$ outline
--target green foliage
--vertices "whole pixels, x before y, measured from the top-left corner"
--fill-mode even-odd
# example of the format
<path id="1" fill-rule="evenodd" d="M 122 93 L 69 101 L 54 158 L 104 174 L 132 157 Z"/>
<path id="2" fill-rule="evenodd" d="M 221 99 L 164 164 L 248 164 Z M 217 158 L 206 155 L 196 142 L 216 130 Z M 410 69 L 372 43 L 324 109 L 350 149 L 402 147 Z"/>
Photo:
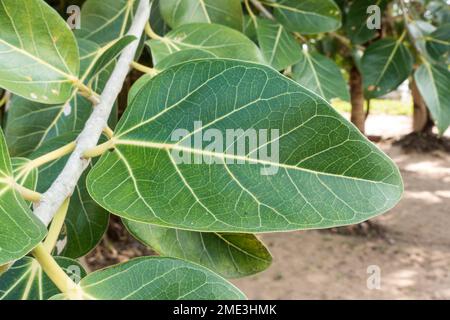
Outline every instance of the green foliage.
<path id="1" fill-rule="evenodd" d="M 160 9 L 163 17 L 168 25 L 173 28 L 177 28 L 183 25 L 197 22 L 214 23 L 225 25 L 238 30 L 242 30 L 243 13 L 240 0 L 228 0 L 224 1 L 210 0 L 164 0 L 160 2 Z"/>
<path id="2" fill-rule="evenodd" d="M 45 227 L 32 213 L 23 199 L 14 188 L 14 180 L 11 163 L 2 130 L 0 128 L 0 236 L 0 265 L 19 259 L 25 255 L 45 237 L 46 231 Z"/>
<path id="3" fill-rule="evenodd" d="M 335 98 L 340 98 L 347 102 L 350 98 L 346 82 L 340 69 L 334 61 L 319 53 L 315 52 L 310 53 L 306 48 L 300 55 L 301 59 L 293 68 L 293 79 L 302 85 L 329 101 Z"/>
<path id="4" fill-rule="evenodd" d="M 365 95 L 368 98 L 376 98 L 386 94 L 397 88 L 402 82 L 406 80 L 413 70 L 413 62 L 412 57 L 409 51 L 402 42 L 402 38 L 396 39 L 385 39 L 379 40 L 370 45 L 365 52 L 361 62 L 361 70 L 363 75 Z"/>
<path id="5" fill-rule="evenodd" d="M 81 11 L 81 30 L 70 31 L 62 17 L 42 0 L 0 0 L 0 87 L 13 94 L 7 105 L 5 130 L 0 132 L 0 295 L 3 299 L 244 299 L 244 295 L 225 279 L 252 275 L 269 268 L 272 257 L 256 233 L 333 227 L 361 222 L 389 210 L 400 200 L 404 188 L 397 166 L 328 103 L 334 99 L 349 100 L 347 80 L 350 68 L 357 66 L 363 77 L 365 99 L 379 98 L 396 89 L 404 80 L 413 77 L 441 133 L 450 125 L 449 77 L 449 12 L 443 1 L 421 2 L 388 1 L 278 0 L 247 1 L 231 0 L 156 0 L 133 62 L 128 58 L 119 60 L 147 74 L 136 79 L 137 72 L 127 79 L 128 99 L 115 99 L 123 83 L 106 83 L 118 64 L 118 56 L 137 39 L 126 34 L 142 12 L 136 9 L 141 0 L 86 0 Z M 86 275 L 72 290 L 66 271 L 98 244 L 107 229 L 110 213 L 121 217 L 130 234 L 162 256 L 139 258 Z M 71 197 L 67 211 L 58 212 L 48 230 L 32 212 L 41 205 L 54 203 L 55 190 Z M 260 146 L 245 145 L 243 154 L 237 154 L 239 139 L 219 148 L 219 140 L 231 130 L 245 140 L 248 133 L 265 131 L 268 140 Z M 380 4 L 383 30 L 367 29 L 367 5 Z M 92 118 L 92 112 L 110 100 L 118 100 L 106 128 L 107 117 Z M 105 134 L 97 147 L 78 138 L 82 129 L 96 137 L 103 128 Z M 80 173 L 68 192 L 59 173 L 71 169 Z M 197 138 L 211 128 L 218 135 L 205 140 Z M 40 243 L 48 233 L 44 255 Z M 183 135 L 173 139 L 176 130 L 185 130 Z M 67 161 L 74 150 L 77 162 Z M 84 157 L 102 157 L 85 162 Z M 375 110 L 381 100 L 374 100 Z"/>
<path id="6" fill-rule="evenodd" d="M 81 280 L 80 284 L 84 299 L 93 300 L 205 300 L 238 300 L 246 297 L 235 287 L 222 278 L 203 267 L 181 260 L 171 258 L 143 257 L 92 273 Z"/>
<path id="7" fill-rule="evenodd" d="M 154 64 L 156 64 L 173 53 L 188 49 L 199 49 L 207 52 L 219 58 L 230 58 L 249 61 L 260 62 L 264 61 L 258 47 L 249 39 L 241 33 L 235 30 L 221 25 L 201 23 L 192 23 L 178 28 L 171 31 L 161 39 L 148 40 L 146 44 L 150 47 L 153 57 Z"/>
<path id="8" fill-rule="evenodd" d="M 0 300 L 46 300 L 59 293 L 58 289 L 43 271 L 39 263 L 35 259 L 28 257 L 24 257 L 13 264 L 6 273 L 2 275 L 0 283 Z M 78 282 L 81 278 L 86 276 L 86 273 L 81 265 L 77 261 L 62 257 L 55 257 L 56 263 L 70 276 L 77 277 Z"/>
<path id="9" fill-rule="evenodd" d="M 79 74 L 79 63 L 78 48 L 74 37 L 64 20 L 45 3 L 39 0 L 1 0 L 0 12 L 0 86 L 29 100 L 49 104 L 62 103 L 69 98 L 73 90 L 71 80 Z"/>
<path id="10" fill-rule="evenodd" d="M 114 138 L 114 150 L 103 155 L 88 177 L 88 189 L 92 197 L 106 209 L 127 219 L 160 225 L 197 231 L 218 232 L 267 232 L 329 227 L 359 222 L 385 211 L 397 202 L 402 192 L 401 179 L 395 165 L 364 138 L 323 100 L 273 70 L 264 66 L 228 60 L 207 60 L 178 65 L 158 75 L 141 88 L 117 126 Z M 218 130 L 224 134 L 227 129 L 275 128 L 279 130 L 280 140 L 272 137 L 268 144 L 277 141 L 280 145 L 280 161 L 260 160 L 254 150 L 247 150 L 245 160 L 213 149 L 206 153 L 207 141 L 203 146 L 195 147 L 186 139 L 207 128 Z M 179 128 L 186 129 L 189 134 L 183 138 L 186 143 L 171 141 L 173 131 Z M 190 159 L 192 164 L 177 164 L 173 152 Z M 260 171 L 268 166 L 278 171 L 273 175 L 261 175 Z M 336 164 L 332 154 L 340 154 L 346 160 Z M 209 160 L 198 165 L 191 159 L 199 156 Z M 291 148 L 283 148 L 284 143 L 296 146 L 293 153 Z M 202 127 L 194 127 L 195 121 L 202 122 Z M 238 164 L 237 160 L 244 160 L 247 165 Z M 150 166 L 147 156 L 154 160 Z M 267 194 L 268 185 L 273 186 Z M 366 192 L 373 195 L 367 199 Z"/>
<path id="11" fill-rule="evenodd" d="M 256 236 L 251 234 L 226 233 L 205 233 L 174 229 L 136 222 L 123 219 L 124 223 L 132 235 L 161 255 L 187 260 L 202 265 L 215 272 L 227 278 L 235 278 L 247 276 L 263 271 L 270 266 L 272 258 L 270 254 L 263 244 Z"/>

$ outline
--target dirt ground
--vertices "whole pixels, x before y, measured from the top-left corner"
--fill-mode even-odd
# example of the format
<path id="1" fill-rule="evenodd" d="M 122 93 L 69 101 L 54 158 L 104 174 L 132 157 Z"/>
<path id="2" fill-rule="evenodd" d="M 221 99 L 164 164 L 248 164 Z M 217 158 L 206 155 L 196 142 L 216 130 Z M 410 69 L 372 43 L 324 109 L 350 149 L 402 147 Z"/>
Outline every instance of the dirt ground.
<path id="1" fill-rule="evenodd" d="M 402 201 L 391 211 L 373 220 L 383 231 L 383 237 L 346 236 L 322 231 L 307 231 L 288 233 L 267 234 L 262 236 L 274 256 L 274 262 L 270 269 L 253 277 L 232 281 L 252 299 L 450 299 L 450 155 L 440 152 L 429 154 L 406 153 L 386 142 L 379 146 L 388 153 L 400 167 L 405 183 L 405 193 Z M 368 119 L 367 133 L 371 135 L 381 135 L 385 138 L 397 137 L 409 132 L 410 120 L 379 115 Z M 380 289 L 367 289 L 368 266 L 379 266 L 380 274 Z"/>

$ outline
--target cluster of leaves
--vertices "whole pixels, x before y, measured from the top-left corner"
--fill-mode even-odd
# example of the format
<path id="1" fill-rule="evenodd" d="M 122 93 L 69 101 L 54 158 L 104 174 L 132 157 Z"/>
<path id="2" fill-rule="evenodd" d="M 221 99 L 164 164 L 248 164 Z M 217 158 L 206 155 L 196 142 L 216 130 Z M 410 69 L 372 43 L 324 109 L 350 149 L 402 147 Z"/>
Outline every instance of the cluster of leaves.
<path id="1" fill-rule="evenodd" d="M 225 279 L 246 276 L 265 270 L 273 259 L 256 233 L 333 227 L 361 222 L 389 210 L 399 201 L 403 190 L 402 180 L 395 164 L 331 107 L 328 101 L 334 98 L 348 99 L 349 95 L 342 69 L 319 48 L 324 39 L 342 27 L 343 11 L 333 0 L 222 1 L 212 0 L 154 0 L 149 24 L 139 52 L 150 51 L 154 69 L 135 83 L 128 94 L 128 106 L 119 120 L 115 111 L 108 122 L 114 134 L 103 137 L 110 149 L 83 174 L 70 201 L 56 248 L 49 248 L 62 270 L 80 269 L 79 298 L 94 299 L 239 299 L 245 296 Z M 136 13 L 137 0 L 87 0 L 81 9 L 81 30 L 71 31 L 60 16 L 42 0 L 0 0 L 0 86 L 14 95 L 9 103 L 5 128 L 0 134 L 0 263 L 7 271 L 0 277 L 0 299 L 70 299 L 68 292 L 61 293 L 43 272 L 38 259 L 26 255 L 46 237 L 48 230 L 33 214 L 23 190 L 45 192 L 55 180 L 67 161 L 68 155 L 47 162 L 48 155 L 72 145 L 93 110 L 87 92 L 101 93 L 121 51 L 136 38 L 125 35 Z M 178 128 L 187 129 L 190 137 L 208 127 L 224 133 L 228 129 L 279 129 L 279 162 L 260 161 L 251 155 L 258 149 L 247 151 L 245 164 L 227 162 L 233 155 L 214 152 L 205 153 L 207 142 L 202 148 L 181 146 L 171 141 L 171 133 Z M 159 253 L 160 257 L 143 257 L 87 275 L 76 261 L 96 246 L 107 228 L 109 214 L 120 216 L 130 233 Z M 404 54 L 403 45 L 395 41 L 368 48 L 364 61 L 370 61 L 370 53 L 382 51 L 373 63 L 379 64 L 387 50 L 396 50 L 386 65 L 387 83 L 394 82 L 391 72 L 398 72 L 398 56 Z M 174 151 L 215 160 L 197 164 L 177 164 L 172 155 Z M 261 175 L 261 169 L 268 165 L 278 167 L 276 175 Z M 374 38 L 370 33 L 357 36 L 358 42 Z M 376 85 L 387 91 L 384 82 Z M 433 46 L 433 51 L 441 52 L 442 48 Z M 194 127 L 200 121 L 203 128 Z"/>

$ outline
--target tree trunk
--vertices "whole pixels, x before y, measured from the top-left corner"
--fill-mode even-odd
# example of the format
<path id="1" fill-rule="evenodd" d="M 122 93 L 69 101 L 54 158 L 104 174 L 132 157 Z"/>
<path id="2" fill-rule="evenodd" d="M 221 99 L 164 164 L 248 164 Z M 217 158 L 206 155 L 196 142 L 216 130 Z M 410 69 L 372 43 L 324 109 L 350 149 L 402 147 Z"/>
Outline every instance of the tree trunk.
<path id="1" fill-rule="evenodd" d="M 356 66 L 353 66 L 350 72 L 350 82 L 351 104 L 351 121 L 364 135 L 365 131 L 365 125 L 366 115 L 364 109 L 364 95 L 363 90 L 362 77 L 359 71 Z"/>
<path id="2" fill-rule="evenodd" d="M 413 132 L 418 133 L 431 133 L 434 124 L 431 118 L 428 110 L 424 101 L 423 100 L 415 82 L 413 78 L 410 82 L 410 87 L 413 100 Z"/>

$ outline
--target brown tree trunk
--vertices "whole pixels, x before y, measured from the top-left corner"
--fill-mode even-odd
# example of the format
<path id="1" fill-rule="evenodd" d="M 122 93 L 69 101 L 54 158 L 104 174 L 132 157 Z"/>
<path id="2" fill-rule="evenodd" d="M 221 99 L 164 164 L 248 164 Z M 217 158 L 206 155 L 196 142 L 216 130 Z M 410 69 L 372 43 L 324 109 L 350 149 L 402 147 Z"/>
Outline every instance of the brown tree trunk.
<path id="1" fill-rule="evenodd" d="M 413 78 L 410 82 L 410 87 L 413 100 L 413 132 L 418 133 L 431 133 L 433 126 L 433 122 L 430 116 L 430 114 L 422 97 Z"/>
<path id="2" fill-rule="evenodd" d="M 364 109 L 364 95 L 363 90 L 362 77 L 359 71 L 356 66 L 353 66 L 350 72 L 350 82 L 351 104 L 351 121 L 364 135 L 365 131 L 365 125 L 366 115 Z"/>

